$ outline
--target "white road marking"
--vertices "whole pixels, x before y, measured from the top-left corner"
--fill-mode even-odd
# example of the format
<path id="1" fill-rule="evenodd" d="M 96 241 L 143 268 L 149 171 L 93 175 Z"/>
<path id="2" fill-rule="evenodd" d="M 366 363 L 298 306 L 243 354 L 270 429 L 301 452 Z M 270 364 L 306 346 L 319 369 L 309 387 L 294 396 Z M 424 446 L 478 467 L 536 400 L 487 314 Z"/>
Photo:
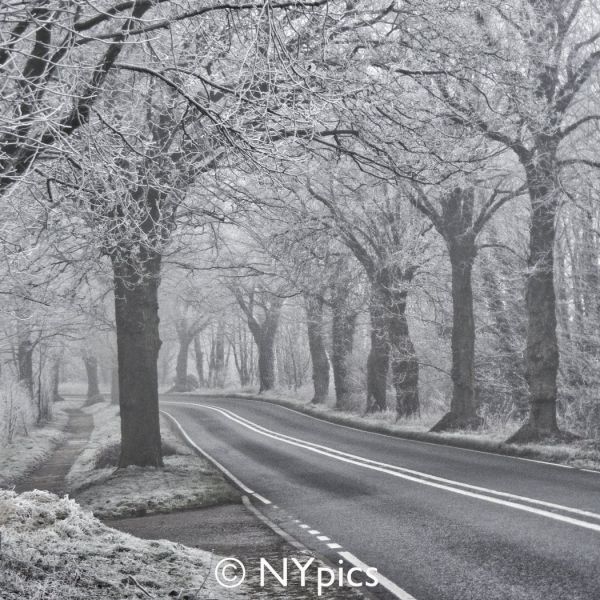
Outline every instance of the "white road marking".
<path id="1" fill-rule="evenodd" d="M 431 487 L 451 492 L 457 494 L 516 509 L 595 531 L 600 533 L 600 525 L 558 514 L 516 502 L 494 497 L 500 496 L 556 509 L 600 520 L 600 515 L 595 513 L 535 499 L 472 485 L 435 476 L 425 473 L 376 461 L 296 438 L 275 432 L 237 415 L 227 409 L 222 409 L 214 406 L 183 402 L 170 402 L 170 404 L 185 405 L 200 409 L 204 408 L 213 410 L 244 427 L 264 436 L 293 446 L 302 448 L 341 461 Z"/>
<path id="2" fill-rule="evenodd" d="M 242 482 L 227 469 L 193 442 L 193 441 L 185 431 L 181 425 L 173 416 L 166 412 L 161 410 L 160 412 L 169 418 L 173 422 L 187 442 L 206 458 L 210 462 L 216 465 L 220 469 L 243 490 L 248 494 L 254 495 L 252 494 L 256 493 Z"/>
<path id="3" fill-rule="evenodd" d="M 317 540 L 322 541 L 328 541 L 331 539 L 327 536 L 323 535 L 319 535 L 318 537 L 317 535 Z"/>
<path id="4" fill-rule="evenodd" d="M 177 427 L 188 443 L 224 472 L 246 492 L 253 495 L 267 504 L 272 504 L 267 499 L 252 491 L 228 470 L 211 456 L 194 443 L 178 421 L 170 414 L 161 410 L 160 412 L 171 419 L 171 420 Z M 377 582 L 401 600 L 416 600 L 384 576 L 378 572 L 377 577 Z M 364 571 L 369 567 L 351 554 L 346 552 L 339 552 L 340 556 Z M 343 547 L 336 543 L 330 543 L 326 545 L 331 549 L 340 549 Z M 309 525 L 300 523 L 299 527 L 303 529 L 308 529 Z M 329 540 L 328 536 L 319 536 L 318 539 Z M 316 530 L 311 530 L 309 533 L 317 534 L 321 532 Z M 397 591 L 398 591 L 405 595 L 398 595 Z"/>
<path id="5" fill-rule="evenodd" d="M 385 588 L 397 598 L 400 600 L 416 600 L 414 597 L 377 571 L 376 579 L 379 585 Z M 362 561 L 349 552 L 344 551 L 338 553 L 342 558 L 364 572 L 366 572 L 370 567 Z"/>
<path id="6" fill-rule="evenodd" d="M 255 497 L 266 505 L 270 505 L 272 504 L 271 501 L 270 501 L 261 495 L 255 492 L 253 492 L 253 496 Z"/>
<path id="7" fill-rule="evenodd" d="M 550 466 L 588 472 L 600 475 L 600 470 L 579 468 L 569 465 L 536 459 L 514 456 L 507 454 L 503 454 L 490 450 L 488 451 L 462 447 L 442 442 L 432 442 L 404 437 L 401 435 L 396 435 L 373 431 L 355 426 L 334 422 L 324 418 L 318 417 L 284 405 L 266 400 L 259 400 L 252 398 L 243 398 L 244 401 L 248 400 L 256 403 L 269 404 L 294 413 L 298 415 L 337 427 L 348 429 L 362 433 L 384 437 L 390 439 L 394 439 L 412 443 L 429 445 L 438 447 L 443 446 L 456 450 L 489 455 L 512 460 L 517 460 L 542 464 Z M 222 399 L 227 399 L 227 396 L 223 396 Z"/>
<path id="8" fill-rule="evenodd" d="M 312 529 L 314 530 L 309 530 L 308 533 L 312 535 L 315 535 L 320 534 L 320 531 L 316 530 Z"/>

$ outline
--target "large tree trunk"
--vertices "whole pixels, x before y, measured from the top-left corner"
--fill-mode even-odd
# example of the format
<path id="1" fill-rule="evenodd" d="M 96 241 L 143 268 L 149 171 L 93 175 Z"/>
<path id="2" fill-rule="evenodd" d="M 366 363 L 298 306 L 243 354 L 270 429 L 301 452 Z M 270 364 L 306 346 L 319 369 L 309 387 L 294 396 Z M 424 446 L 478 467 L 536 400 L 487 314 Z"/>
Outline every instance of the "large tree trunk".
<path id="1" fill-rule="evenodd" d="M 335 408 L 341 410 L 350 409 L 350 400 L 352 389 L 348 361 L 352 353 L 357 314 L 353 311 L 349 311 L 345 301 L 334 302 L 332 321 L 332 347 L 331 362 L 334 380 L 336 399 Z"/>
<path id="2" fill-rule="evenodd" d="M 258 362 L 259 380 L 260 386 L 259 393 L 271 390 L 275 387 L 275 336 L 270 334 L 268 331 L 262 334 L 257 345 L 258 349 Z"/>
<path id="3" fill-rule="evenodd" d="M 387 309 L 392 379 L 396 394 L 396 408 L 397 418 L 408 417 L 418 414 L 420 410 L 419 393 L 418 387 L 419 381 L 419 365 L 414 346 L 411 339 L 406 316 L 407 296 L 408 292 L 390 290 L 388 294 L 389 302 Z M 408 284 L 409 279 L 403 279 Z"/>
<path id="4" fill-rule="evenodd" d="M 526 355 L 526 374 L 529 390 L 529 413 L 527 421 L 508 441 L 512 443 L 522 443 L 560 435 L 557 422 L 556 410 L 557 406 L 557 379 L 559 363 L 559 355 L 557 335 L 556 302 L 554 283 L 554 247 L 556 227 L 557 195 L 553 187 L 553 175 L 551 170 L 544 170 L 532 166 L 528 170 L 528 182 L 532 211 L 531 218 L 528 266 L 529 270 L 526 292 L 526 303 L 528 319 Z"/>
<path id="5" fill-rule="evenodd" d="M 323 326 L 323 299 L 311 295 L 306 297 L 307 330 L 312 366 L 312 374 L 314 390 L 314 395 L 311 402 L 317 404 L 325 403 L 328 397 L 329 387 L 329 361 L 324 341 Z"/>
<path id="6" fill-rule="evenodd" d="M 33 354 L 34 346 L 28 336 L 19 340 L 17 351 L 18 380 L 24 385 L 30 397 L 33 398 Z"/>
<path id="7" fill-rule="evenodd" d="M 250 290 L 247 302 L 241 289 L 235 289 L 234 293 L 239 304 L 247 318 L 247 323 L 258 350 L 258 367 L 260 388 L 259 393 L 273 389 L 275 385 L 275 343 L 283 301 L 283 299 L 269 292 L 262 292 L 259 304 L 262 308 L 264 318 L 260 322 L 254 313 L 256 297 L 256 290 Z"/>
<path id="8" fill-rule="evenodd" d="M 209 365 L 209 376 L 210 386 L 220 388 L 224 387 L 225 379 L 225 329 L 223 321 L 219 321 L 216 326 L 216 330 L 213 334 L 211 342 L 211 351 Z"/>
<path id="9" fill-rule="evenodd" d="M 448 195 L 443 205 L 440 225 L 435 225 L 447 244 L 451 265 L 453 321 L 451 341 L 451 350 L 452 360 L 451 375 L 453 386 L 450 409 L 430 431 L 437 432 L 459 429 L 472 429 L 480 427 L 484 421 L 477 414 L 478 405 L 475 394 L 474 369 L 475 335 L 472 282 L 472 270 L 477 251 L 476 242 L 477 232 L 473 224 L 473 213 L 475 196 L 473 188 L 463 188 L 457 187 Z"/>
<path id="10" fill-rule="evenodd" d="M 472 270 L 476 252 L 474 236 L 466 234 L 449 241 L 448 246 L 451 262 L 452 280 L 453 325 L 451 342 L 452 364 L 451 376 L 453 387 L 450 410 L 430 431 L 436 432 L 458 429 L 469 429 L 481 427 L 482 420 L 477 414 L 477 403 L 475 395 L 474 374 L 475 328 L 473 304 L 472 277 Z"/>
<path id="11" fill-rule="evenodd" d="M 234 361 L 239 378 L 241 387 L 244 388 L 252 383 L 252 369 L 250 351 L 253 347 L 252 343 L 248 344 L 245 332 L 240 323 L 237 323 L 230 346 L 233 351 Z"/>
<path id="12" fill-rule="evenodd" d="M 199 335 L 195 335 L 194 340 L 194 349 L 195 363 L 198 380 L 199 388 L 205 387 L 206 384 L 204 374 L 204 358 L 201 344 Z"/>
<path id="13" fill-rule="evenodd" d="M 387 374 L 389 366 L 389 343 L 387 335 L 385 310 L 380 295 L 374 295 L 370 303 L 369 309 L 371 326 L 371 344 L 367 362 L 367 396 L 366 413 L 372 413 L 386 410 L 387 406 L 386 392 L 387 388 Z"/>
<path id="14" fill-rule="evenodd" d="M 179 347 L 176 365 L 176 377 L 173 391 L 178 392 L 186 392 L 191 390 L 188 380 L 188 361 L 189 347 L 193 339 L 186 333 L 179 334 Z"/>
<path id="15" fill-rule="evenodd" d="M 83 361 L 85 366 L 87 378 L 87 404 L 93 404 L 101 401 L 104 399 L 99 388 L 98 365 L 97 357 L 86 353 L 83 357 Z"/>
<path id="16" fill-rule="evenodd" d="M 142 262 L 132 265 L 127 262 L 127 257 L 113 257 L 113 266 L 115 281 L 115 308 L 118 356 L 121 424 L 121 451 L 119 467 L 133 465 L 158 467 L 163 465 L 162 457 L 159 416 L 157 362 L 160 345 L 158 307 L 158 294 L 161 260 L 160 255 L 152 253 Z"/>
<path id="17" fill-rule="evenodd" d="M 55 402 L 64 400 L 59 391 L 60 382 L 61 358 L 56 358 L 52 364 L 51 383 L 52 393 L 51 391 L 52 402 Z"/>
<path id="18" fill-rule="evenodd" d="M 118 366 L 114 364 L 111 369 L 111 374 L 110 395 L 112 404 L 119 404 L 119 381 Z"/>

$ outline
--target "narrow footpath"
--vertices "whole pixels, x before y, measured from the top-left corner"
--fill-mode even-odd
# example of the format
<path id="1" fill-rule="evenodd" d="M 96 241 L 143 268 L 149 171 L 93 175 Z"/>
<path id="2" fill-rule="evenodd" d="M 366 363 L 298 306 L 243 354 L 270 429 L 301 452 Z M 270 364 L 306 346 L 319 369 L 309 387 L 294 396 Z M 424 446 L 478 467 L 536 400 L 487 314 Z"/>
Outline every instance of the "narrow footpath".
<path id="1" fill-rule="evenodd" d="M 66 494 L 66 477 L 71 467 L 79 455 L 86 447 L 93 428 L 93 417 L 79 409 L 69 410 L 69 420 L 64 430 L 65 440 L 55 450 L 46 461 L 15 485 L 15 491 L 19 493 L 36 489 L 48 491 L 60 496 Z"/>

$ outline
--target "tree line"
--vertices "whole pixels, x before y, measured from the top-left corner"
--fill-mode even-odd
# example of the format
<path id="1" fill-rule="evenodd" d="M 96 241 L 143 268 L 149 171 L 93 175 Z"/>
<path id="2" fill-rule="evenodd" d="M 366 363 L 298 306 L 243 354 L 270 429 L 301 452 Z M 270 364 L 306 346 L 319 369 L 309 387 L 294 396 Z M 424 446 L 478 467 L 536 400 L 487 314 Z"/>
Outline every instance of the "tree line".
<path id="1" fill-rule="evenodd" d="M 120 465 L 162 465 L 158 406 L 161 282 L 196 280 L 195 299 L 223 293 L 226 319 L 209 319 L 180 304 L 174 326 L 179 346 L 175 388 L 186 388 L 188 349 L 194 347 L 198 380 L 207 366 L 215 385 L 221 385 L 228 351 L 243 386 L 257 376 L 261 392 L 274 388 L 281 364 L 298 375 L 303 369 L 291 338 L 282 352 L 281 318 L 302 304 L 316 403 L 326 400 L 331 366 L 337 407 L 347 407 L 356 393 L 355 342 L 364 347 L 364 413 L 387 411 L 390 382 L 397 418 L 413 418 L 435 391 L 435 374 L 449 384 L 447 409 L 432 430 L 477 429 L 483 425 L 482 407 L 503 404 L 505 413 L 523 422 L 510 441 L 572 439 L 571 432 L 559 429 L 559 416 L 575 411 L 589 433 L 598 419 L 597 389 L 598 173 L 598 68 L 600 61 L 600 14 L 592 0 L 380 1 L 237 2 L 196 5 L 163 0 L 36 2 L 7 1 L 0 10 L 0 71 L 2 75 L 0 138 L 0 196 L 5 219 L 2 229 L 4 320 L 7 324 L 6 348 L 27 352 L 37 311 L 73 311 L 114 332 L 122 434 Z M 107 307 L 101 289 L 113 293 L 114 306 L 100 311 L 88 305 Z M 209 329 L 212 345 L 207 359 L 204 348 Z M 20 367 L 16 376 L 23 381 L 33 378 Z M 56 335 L 67 340 L 72 333 L 63 327 Z"/>

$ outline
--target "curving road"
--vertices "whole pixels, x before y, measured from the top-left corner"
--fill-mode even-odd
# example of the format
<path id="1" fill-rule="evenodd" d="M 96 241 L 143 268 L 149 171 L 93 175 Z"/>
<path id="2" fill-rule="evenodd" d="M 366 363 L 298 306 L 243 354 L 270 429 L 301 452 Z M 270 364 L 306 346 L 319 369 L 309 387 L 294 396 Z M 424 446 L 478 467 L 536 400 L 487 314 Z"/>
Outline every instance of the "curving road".
<path id="1" fill-rule="evenodd" d="M 537 462 L 439 445 L 399 439 L 336 425 L 269 403 L 244 399 L 164 396 L 160 406 L 194 443 L 206 452 L 238 479 L 264 513 L 288 532 L 336 563 L 342 557 L 346 562 L 378 568 L 381 584 L 376 591 L 381 597 L 423 600 L 594 600 L 600 599 L 600 474 Z"/>

